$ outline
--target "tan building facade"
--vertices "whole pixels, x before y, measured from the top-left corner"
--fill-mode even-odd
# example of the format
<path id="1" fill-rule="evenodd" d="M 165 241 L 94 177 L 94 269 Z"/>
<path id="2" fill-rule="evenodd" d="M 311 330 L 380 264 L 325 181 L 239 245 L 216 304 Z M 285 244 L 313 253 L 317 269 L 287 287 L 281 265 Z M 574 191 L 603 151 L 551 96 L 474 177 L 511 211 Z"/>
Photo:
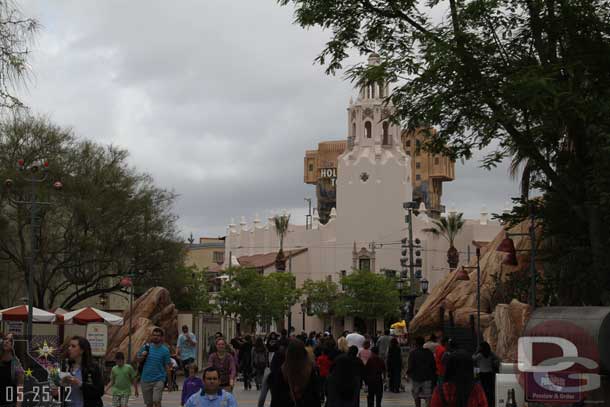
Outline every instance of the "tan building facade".
<path id="1" fill-rule="evenodd" d="M 211 301 L 215 301 L 215 297 L 221 286 L 220 269 L 220 265 L 224 263 L 225 257 L 225 237 L 216 238 L 202 237 L 197 244 L 192 238 L 186 248 L 186 253 L 185 266 L 196 266 L 199 271 L 205 270 L 207 274 L 208 289 L 211 294 Z M 238 322 L 233 318 L 216 313 L 204 313 L 199 315 L 193 316 L 194 323 L 197 328 L 197 332 L 204 350 L 207 350 L 212 343 L 216 332 L 220 332 L 227 337 L 232 338 L 237 334 L 238 328 Z"/>
<path id="2" fill-rule="evenodd" d="M 411 157 L 412 173 L 413 201 L 418 202 L 423 202 L 429 212 L 429 216 L 437 218 L 445 211 L 441 201 L 444 182 L 449 182 L 455 180 L 455 162 L 446 156 L 431 154 L 422 150 L 422 146 L 426 138 L 430 133 L 435 134 L 436 130 L 432 128 L 419 128 L 413 131 L 403 131 L 401 137 L 401 141 L 404 151 Z"/>
<path id="3" fill-rule="evenodd" d="M 205 268 L 209 269 L 213 267 L 224 263 L 225 242 L 224 238 L 213 238 L 201 237 L 198 244 L 192 243 L 187 246 L 185 264 L 188 266 L 195 266 L 200 270 Z"/>
<path id="4" fill-rule="evenodd" d="M 434 155 L 421 150 L 421 146 L 428 132 L 436 130 L 420 128 L 414 131 L 403 130 L 401 136 L 401 142 L 404 152 L 411 157 L 411 170 L 413 175 L 411 181 L 413 201 L 424 203 L 431 217 L 438 217 L 444 210 L 442 200 L 443 183 L 455 180 L 455 163 L 447 157 L 442 155 Z M 336 206 L 336 185 L 338 161 L 338 157 L 348 149 L 348 140 L 343 140 L 319 142 L 317 150 L 307 150 L 304 159 L 304 183 L 316 185 L 317 210 L 322 223 L 326 223 L 329 218 L 331 209 Z"/>

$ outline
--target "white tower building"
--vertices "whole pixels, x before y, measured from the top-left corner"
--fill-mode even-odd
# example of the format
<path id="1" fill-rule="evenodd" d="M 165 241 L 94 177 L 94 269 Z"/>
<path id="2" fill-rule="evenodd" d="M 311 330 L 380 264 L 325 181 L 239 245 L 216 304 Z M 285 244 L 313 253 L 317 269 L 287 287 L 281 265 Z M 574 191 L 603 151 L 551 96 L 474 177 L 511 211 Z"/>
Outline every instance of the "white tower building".
<path id="1" fill-rule="evenodd" d="M 404 211 L 402 203 L 410 200 L 412 195 L 410 158 L 403 151 L 400 140 L 400 127 L 388 121 L 394 106 L 386 104 L 384 100 L 389 95 L 389 85 L 385 83 L 374 83 L 362 88 L 356 101 L 351 101 L 348 110 L 348 149 L 338 158 L 337 181 L 337 223 L 336 228 L 337 246 L 346 247 L 355 242 L 350 248 L 351 256 L 337 255 L 341 268 L 348 271 L 352 268 L 366 268 L 367 264 L 373 272 L 387 267 L 395 269 L 399 261 L 399 251 L 394 245 L 394 250 L 376 251 L 373 242 L 380 244 L 398 240 L 404 235 Z M 368 60 L 369 65 L 379 64 L 379 55 L 371 54 Z M 346 257 L 352 261 L 343 261 Z"/>

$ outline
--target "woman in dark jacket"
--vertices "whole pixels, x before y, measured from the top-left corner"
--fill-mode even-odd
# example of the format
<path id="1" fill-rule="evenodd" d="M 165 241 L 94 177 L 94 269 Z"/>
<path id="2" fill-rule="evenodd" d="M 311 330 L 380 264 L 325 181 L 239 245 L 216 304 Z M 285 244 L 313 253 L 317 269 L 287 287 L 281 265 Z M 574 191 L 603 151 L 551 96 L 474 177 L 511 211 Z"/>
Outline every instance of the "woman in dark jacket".
<path id="1" fill-rule="evenodd" d="M 400 392 L 401 379 L 402 367 L 402 361 L 401 350 L 397 338 L 392 338 L 388 352 L 387 361 L 387 366 L 389 377 L 389 382 L 390 391 L 396 393 Z"/>
<path id="2" fill-rule="evenodd" d="M 354 373 L 354 362 L 350 356 L 343 354 L 336 358 L 331 374 L 327 377 L 327 392 L 328 402 L 327 407 L 354 407 L 359 400 L 358 396 L 360 388 L 360 378 Z"/>
<path id="3" fill-rule="evenodd" d="M 17 389 L 21 386 L 23 386 L 24 380 L 23 368 L 22 368 L 19 360 L 16 356 L 13 346 L 13 338 L 12 334 L 6 334 L 0 344 L 0 406 L 12 406 L 16 405 L 16 396 L 18 393 Z"/>
<path id="4" fill-rule="evenodd" d="M 66 377 L 62 380 L 62 385 L 71 387 L 70 399 L 67 403 L 69 407 L 103 407 L 102 398 L 104 394 L 104 384 L 101 370 L 94 362 L 92 357 L 90 343 L 86 338 L 79 336 L 75 336 L 70 339 L 68 347 L 68 371 L 71 375 Z"/>
<path id="5" fill-rule="evenodd" d="M 321 407 L 319 387 L 319 380 L 314 366 L 302 341 L 296 340 L 291 340 L 288 345 L 284 361 L 278 370 L 275 358 L 272 364 L 272 370 L 268 379 L 270 385 L 272 397 L 270 407 Z"/>
<path id="6" fill-rule="evenodd" d="M 238 356 L 240 369 L 243 375 L 244 385 L 244 390 L 250 390 L 252 386 L 251 387 L 252 367 L 252 343 L 250 335 L 246 335 L 245 340 L 242 344 Z"/>
<path id="7" fill-rule="evenodd" d="M 362 360 L 358 357 L 359 349 L 353 345 L 348 348 L 347 354 L 352 362 L 353 366 L 353 374 L 357 377 L 358 381 L 357 398 L 354 404 L 354 407 L 359 407 L 360 403 L 360 391 L 364 378 L 365 370 L 365 366 Z"/>
<path id="8" fill-rule="evenodd" d="M 484 341 L 480 343 L 478 351 L 473 357 L 474 364 L 479 370 L 479 378 L 486 395 L 489 406 L 495 406 L 495 374 L 499 371 L 500 361 L 497 355 L 491 351 L 490 344 Z"/>
<path id="9" fill-rule="evenodd" d="M 260 390 L 262 383 L 265 371 L 269 365 L 269 356 L 267 350 L 261 337 L 256 339 L 256 340 L 251 353 L 252 366 L 252 370 L 254 375 L 256 387 L 257 391 Z"/>

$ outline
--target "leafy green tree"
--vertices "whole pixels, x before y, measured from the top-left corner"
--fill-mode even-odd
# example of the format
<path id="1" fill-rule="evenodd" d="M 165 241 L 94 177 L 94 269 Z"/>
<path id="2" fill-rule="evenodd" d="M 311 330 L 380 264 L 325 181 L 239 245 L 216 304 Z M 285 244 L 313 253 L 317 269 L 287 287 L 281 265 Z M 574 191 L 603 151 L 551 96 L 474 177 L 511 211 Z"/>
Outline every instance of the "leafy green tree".
<path id="1" fill-rule="evenodd" d="M 272 273 L 264 277 L 265 283 L 265 297 L 269 300 L 265 305 L 263 316 L 263 321 L 267 318 L 277 321 L 282 320 L 285 315 L 289 312 L 290 307 L 297 303 L 301 295 L 301 290 L 296 288 L 296 280 L 294 275 L 289 273 Z"/>
<path id="2" fill-rule="evenodd" d="M 542 192 L 543 200 L 534 202 L 523 199 L 512 215 L 515 222 L 527 215 L 527 206 L 535 206 L 541 225 L 550 260 L 545 273 L 551 275 L 560 288 L 559 304 L 610 304 L 610 275 L 605 268 L 609 261 L 610 226 L 610 4 L 608 0 L 562 2 L 537 0 L 430 1 L 425 3 L 400 0 L 278 0 L 281 5 L 294 5 L 297 23 L 304 27 L 320 26 L 331 31 L 331 37 L 317 59 L 331 74 L 339 71 L 352 51 L 364 54 L 374 51 L 380 55 L 380 64 L 372 66 L 355 65 L 347 69 L 347 76 L 362 85 L 383 80 L 398 83 L 389 98 L 397 110 L 393 119 L 409 128 L 434 126 L 439 130 L 428 135 L 423 147 L 434 153 L 444 153 L 455 159 L 472 157 L 473 152 L 486 146 L 492 150 L 481 162 L 488 169 L 509 156 L 515 164 L 526 163 L 525 181 Z"/>
<path id="3" fill-rule="evenodd" d="M 395 317 L 399 312 L 401 304 L 395 280 L 379 274 L 364 270 L 353 270 L 353 272 L 341 278 L 341 284 L 343 287 L 343 292 L 339 297 L 336 304 L 337 315 L 359 317 L 365 319 L 372 319 L 380 317 Z"/>
<path id="4" fill-rule="evenodd" d="M 307 279 L 303 284 L 303 295 L 307 303 L 310 312 L 324 321 L 324 326 L 327 326 L 327 321 L 335 314 L 339 297 L 339 287 L 335 282 L 326 280 L 315 280 Z"/>
<path id="5" fill-rule="evenodd" d="M 454 247 L 455 240 L 463 228 L 465 221 L 463 218 L 463 213 L 451 213 L 446 217 L 442 217 L 438 219 L 432 219 L 433 227 L 423 229 L 422 232 L 432 234 L 435 238 L 442 237 L 449 243 L 449 248 L 447 252 L 447 261 L 451 270 L 455 270 L 459 263 L 459 251 Z"/>
<path id="6" fill-rule="evenodd" d="M 245 324 L 249 323 L 253 325 L 261 321 L 261 317 L 266 294 L 264 278 L 257 270 L 237 267 L 227 271 L 228 279 L 222 286 L 216 300 L 221 312 L 228 315 L 239 316 Z"/>
<path id="7" fill-rule="evenodd" d="M 255 269 L 241 268 L 235 268 L 228 271 L 229 280 L 223 284 L 217 299 L 220 308 L 223 313 L 238 316 L 246 323 L 251 324 L 253 328 L 256 323 L 267 325 L 273 320 L 277 321 L 282 320 L 289 308 L 297 302 L 300 296 L 300 290 L 296 289 L 294 275 L 286 273 L 274 273 L 264 276 Z"/>
<path id="8" fill-rule="evenodd" d="M 208 289 L 209 285 L 208 277 L 206 275 L 207 269 L 199 269 L 195 266 L 180 266 L 176 268 L 174 273 L 170 273 L 164 274 L 158 284 L 168 289 L 173 302 L 178 309 L 183 311 L 204 312 L 213 312 L 216 308 L 212 300 Z"/>
<path id="9" fill-rule="evenodd" d="M 81 141 L 70 132 L 54 125 L 43 119 L 24 116 L 0 124 L 0 179 L 13 178 L 13 187 L 9 190 L 3 188 L 0 198 L 0 213 L 6 224 L 4 233 L 0 234 L 0 261 L 10 262 L 21 280 L 26 278 L 30 252 L 30 207 L 14 203 L 10 198 L 27 199 L 30 186 L 14 173 L 18 159 L 24 159 L 26 165 L 49 160 L 49 181 L 39 184 L 38 199 L 53 203 L 41 206 L 38 215 L 39 227 L 34 228 L 38 249 L 33 273 L 34 287 L 34 305 L 45 308 L 57 307 L 72 308 L 88 298 L 122 289 L 119 284 L 121 276 L 134 273 L 136 283 L 142 286 L 152 283 L 161 276 L 171 273 L 184 262 L 184 246 L 175 233 L 175 217 L 172 212 L 173 194 L 155 187 L 149 175 L 139 173 L 127 164 L 127 151 L 110 146 L 106 147 L 87 141 Z M 54 190 L 51 183 L 60 179 L 65 187 L 59 192 Z"/>

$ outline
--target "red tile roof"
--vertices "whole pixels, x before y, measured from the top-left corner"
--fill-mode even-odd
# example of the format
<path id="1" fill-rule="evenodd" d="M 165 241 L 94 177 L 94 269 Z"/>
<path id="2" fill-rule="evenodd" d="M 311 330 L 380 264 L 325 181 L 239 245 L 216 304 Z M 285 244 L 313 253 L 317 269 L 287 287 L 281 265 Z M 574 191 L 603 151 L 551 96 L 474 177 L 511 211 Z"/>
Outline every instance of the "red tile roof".
<path id="1" fill-rule="evenodd" d="M 208 268 L 207 272 L 217 273 L 222 271 L 222 266 L 215 263 L 216 264 L 214 264 Z"/>
<path id="2" fill-rule="evenodd" d="M 276 260 L 277 252 L 269 252 L 271 253 L 260 254 L 249 256 L 241 256 L 237 259 L 240 265 L 244 267 L 259 268 L 266 268 L 274 265 Z M 308 250 L 307 248 L 300 248 L 302 249 L 288 250 L 284 252 L 286 259 L 300 254 Z"/>

